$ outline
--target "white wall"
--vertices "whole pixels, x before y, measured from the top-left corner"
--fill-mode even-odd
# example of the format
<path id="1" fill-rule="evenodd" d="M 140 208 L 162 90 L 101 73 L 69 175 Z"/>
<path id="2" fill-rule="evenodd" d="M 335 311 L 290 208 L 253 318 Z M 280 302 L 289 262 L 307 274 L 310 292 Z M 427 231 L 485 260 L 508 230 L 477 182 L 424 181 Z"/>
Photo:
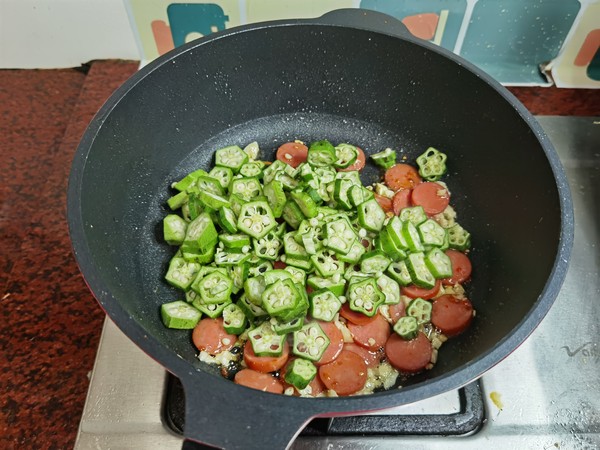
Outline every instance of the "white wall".
<path id="1" fill-rule="evenodd" d="M 0 0 L 0 68 L 58 68 L 75 67 L 94 59 L 140 59 L 138 50 L 123 0 Z"/>

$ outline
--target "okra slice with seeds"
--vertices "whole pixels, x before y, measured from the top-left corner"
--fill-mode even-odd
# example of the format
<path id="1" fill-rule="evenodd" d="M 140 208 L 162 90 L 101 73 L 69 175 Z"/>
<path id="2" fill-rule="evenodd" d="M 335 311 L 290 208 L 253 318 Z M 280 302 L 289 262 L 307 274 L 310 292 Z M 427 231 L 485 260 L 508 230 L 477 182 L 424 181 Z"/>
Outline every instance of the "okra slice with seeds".
<path id="1" fill-rule="evenodd" d="M 227 276 L 222 274 L 221 272 L 216 271 L 207 275 L 200 280 L 197 286 L 196 292 L 199 294 L 204 304 L 214 304 L 226 302 L 230 297 L 233 285 L 233 281 Z"/>
<path id="2" fill-rule="evenodd" d="M 407 255 L 405 251 L 397 246 L 395 241 L 393 240 L 388 231 L 387 227 L 382 229 L 378 236 L 378 243 L 380 246 L 382 251 L 387 255 L 394 261 L 397 261 L 405 259 Z"/>
<path id="3" fill-rule="evenodd" d="M 189 304 L 179 300 L 178 301 L 167 303 L 161 305 L 161 315 L 163 323 L 166 327 L 174 329 L 193 329 L 199 321 L 201 317 L 201 312 Z"/>
<path id="4" fill-rule="evenodd" d="M 238 221 L 237 225 L 238 229 L 246 233 L 255 239 L 259 239 L 265 236 L 270 231 L 278 225 L 267 202 L 263 201 L 254 201 L 242 205 L 238 217 Z"/>
<path id="5" fill-rule="evenodd" d="M 259 305 L 257 305 L 250 301 L 245 295 L 241 295 L 236 303 L 245 314 L 249 321 L 253 321 L 262 319 L 268 316 L 268 313 Z"/>
<path id="6" fill-rule="evenodd" d="M 280 250 L 283 244 L 281 239 L 277 235 L 273 230 L 261 238 L 253 239 L 253 245 L 255 254 L 261 258 L 271 260 L 276 260 L 279 255 Z"/>
<path id="7" fill-rule="evenodd" d="M 260 306 L 262 305 L 262 295 L 266 287 L 264 276 L 260 275 L 247 278 L 244 284 L 244 292 L 247 298 L 254 304 Z"/>
<path id="8" fill-rule="evenodd" d="M 249 161 L 241 166 L 239 173 L 241 175 L 244 177 L 253 177 L 261 179 L 263 174 L 264 164 L 262 161 Z"/>
<path id="9" fill-rule="evenodd" d="M 426 221 L 428 217 L 427 216 L 422 206 L 416 206 L 410 207 L 403 208 L 400 212 L 399 216 L 400 220 L 404 222 L 408 221 L 412 223 L 416 226 Z"/>
<path id="10" fill-rule="evenodd" d="M 350 307 L 353 311 L 360 312 L 369 317 L 375 316 L 379 307 L 385 300 L 385 296 L 378 287 L 374 279 L 373 278 L 369 278 L 362 281 L 351 283 L 348 288 L 346 296 Z"/>
<path id="11" fill-rule="evenodd" d="M 200 253 L 203 253 L 216 245 L 218 238 L 218 233 L 208 213 L 203 213 L 188 224 L 185 237 L 183 243 L 184 248 L 188 251 L 193 252 L 196 250 Z"/>
<path id="12" fill-rule="evenodd" d="M 402 286 L 407 286 L 412 283 L 412 280 L 406 263 L 403 259 L 402 261 L 392 262 L 388 268 L 386 272 L 389 275 Z"/>
<path id="13" fill-rule="evenodd" d="M 454 225 L 447 229 L 448 237 L 449 247 L 461 251 L 465 251 L 470 247 L 471 241 L 470 237 L 470 233 L 463 228 L 460 224 L 456 223 Z"/>
<path id="14" fill-rule="evenodd" d="M 417 164 L 419 168 L 419 173 L 421 177 L 428 181 L 438 181 L 447 171 L 446 165 L 447 155 L 432 147 L 429 147 L 425 152 L 416 159 Z"/>
<path id="15" fill-rule="evenodd" d="M 323 140 L 314 142 L 309 146 L 307 158 L 307 162 L 312 165 L 316 167 L 331 166 L 335 163 L 337 158 L 334 146 L 330 142 L 326 140 Z"/>
<path id="16" fill-rule="evenodd" d="M 317 367 L 309 360 L 302 358 L 296 358 L 286 367 L 285 380 L 287 383 L 292 385 L 299 390 L 305 389 L 315 377 L 317 374 Z"/>
<path id="17" fill-rule="evenodd" d="M 293 281 L 296 285 L 304 285 L 306 281 L 306 273 L 304 270 L 291 266 L 287 266 L 283 269 L 288 272 L 289 272 Z"/>
<path id="18" fill-rule="evenodd" d="M 258 178 L 238 178 L 232 180 L 230 187 L 230 194 L 235 194 L 247 202 L 253 201 L 257 197 L 263 195 L 263 191 L 262 186 Z"/>
<path id="19" fill-rule="evenodd" d="M 325 225 L 326 246 L 332 250 L 340 254 L 347 254 L 350 250 L 357 239 L 357 235 L 347 219 L 342 218 L 337 220 L 329 222 Z"/>
<path id="20" fill-rule="evenodd" d="M 345 262 L 352 264 L 359 262 L 362 256 L 366 253 L 366 249 L 357 238 L 353 243 L 349 250 L 346 254 L 338 254 L 338 260 Z"/>
<path id="21" fill-rule="evenodd" d="M 213 178 L 219 182 L 224 192 L 228 189 L 231 182 L 233 178 L 233 172 L 230 168 L 226 167 L 222 167 L 216 166 L 210 171 L 208 175 Z"/>
<path id="22" fill-rule="evenodd" d="M 258 153 L 259 155 L 260 150 L 258 142 L 254 141 L 245 146 L 243 150 L 248 156 L 250 161 L 258 159 Z"/>
<path id="23" fill-rule="evenodd" d="M 222 313 L 223 321 L 223 325 L 226 332 L 230 334 L 238 335 L 245 331 L 247 323 L 247 319 L 242 309 L 236 304 L 231 303 L 224 308 Z"/>
<path id="24" fill-rule="evenodd" d="M 231 169 L 234 173 L 238 173 L 238 172 L 242 165 L 248 162 L 249 158 L 247 154 L 238 146 L 230 146 L 220 149 L 215 152 L 215 164 L 218 166 L 227 167 Z"/>
<path id="25" fill-rule="evenodd" d="M 207 175 L 200 175 L 196 181 L 194 189 L 199 193 L 202 192 L 209 192 L 221 196 L 225 195 L 225 191 L 221 184 L 219 180 L 214 178 Z"/>
<path id="26" fill-rule="evenodd" d="M 171 259 L 168 270 L 165 276 L 166 281 L 173 286 L 186 291 L 192 283 L 200 269 L 200 264 L 193 262 L 188 262 L 183 258 L 175 256 Z"/>
<path id="27" fill-rule="evenodd" d="M 248 333 L 248 337 L 251 343 L 253 351 L 258 356 L 277 356 L 281 355 L 284 346 L 285 336 L 277 334 L 274 330 L 270 322 L 271 321 L 266 321 L 255 328 L 251 329 Z"/>
<path id="28" fill-rule="evenodd" d="M 249 260 L 250 256 L 250 253 L 244 253 L 225 251 L 219 248 L 215 251 L 214 259 L 214 263 L 218 266 L 234 266 L 242 264 Z"/>
<path id="29" fill-rule="evenodd" d="M 193 302 L 193 306 L 210 318 L 216 318 L 221 316 L 223 311 L 231 302 L 231 300 L 226 301 L 222 303 L 217 303 L 205 304 L 200 297 L 197 300 Z"/>
<path id="30" fill-rule="evenodd" d="M 410 253 L 406 260 L 407 267 L 412 281 L 417 286 L 429 289 L 435 287 L 435 278 L 427 266 L 425 260 L 425 256 L 423 252 Z"/>
<path id="31" fill-rule="evenodd" d="M 293 333 L 293 343 L 292 352 L 299 357 L 314 361 L 318 361 L 322 356 L 329 345 L 330 341 L 328 337 L 317 322 L 308 322 L 301 329 Z"/>
<path id="32" fill-rule="evenodd" d="M 377 285 L 385 297 L 384 303 L 389 305 L 390 304 L 397 304 L 401 301 L 400 294 L 400 288 L 399 283 L 390 277 L 383 273 L 376 281 Z"/>
<path id="33" fill-rule="evenodd" d="M 374 250 L 364 254 L 361 259 L 360 266 L 361 271 L 366 274 L 375 274 L 384 272 L 388 267 L 392 261 L 386 256 L 386 254 L 379 250 Z"/>
<path id="34" fill-rule="evenodd" d="M 428 301 L 421 298 L 416 298 L 410 302 L 406 309 L 406 314 L 416 319 L 419 325 L 426 323 L 431 321 L 432 303 Z"/>
<path id="35" fill-rule="evenodd" d="M 337 203 L 338 207 L 345 210 L 350 210 L 353 206 L 349 196 L 349 190 L 355 185 L 351 179 L 345 178 L 341 178 L 334 181 L 333 197 Z"/>
<path id="36" fill-rule="evenodd" d="M 446 237 L 446 230 L 435 221 L 431 219 L 428 219 L 422 223 L 418 225 L 418 229 L 419 235 L 424 246 L 428 246 L 443 247 Z"/>
<path id="37" fill-rule="evenodd" d="M 299 293 L 290 277 L 287 279 L 281 279 L 270 285 L 268 285 L 262 295 L 262 306 L 264 310 L 268 312 L 271 317 L 281 318 L 285 320 L 295 311 L 298 304 L 301 300 L 301 294 Z"/>
<path id="38" fill-rule="evenodd" d="M 425 254 L 425 262 L 432 275 L 437 279 L 451 277 L 453 273 L 451 260 L 440 248 L 434 248 Z"/>
<path id="39" fill-rule="evenodd" d="M 335 257 L 335 253 L 328 250 L 322 250 L 311 256 L 310 259 L 315 268 L 321 277 L 330 277 L 337 273 L 342 273 L 344 269 L 344 264 L 342 261 L 338 261 Z"/>
<path id="40" fill-rule="evenodd" d="M 419 326 L 418 322 L 416 318 L 411 316 L 404 316 L 399 319 L 396 323 L 393 328 L 396 333 L 406 340 L 411 340 L 415 338 L 418 334 Z"/>
<path id="41" fill-rule="evenodd" d="M 325 289 L 317 291 L 310 294 L 310 311 L 311 315 L 314 319 L 328 322 L 332 321 L 340 309 L 342 304 L 338 297 L 330 291 Z"/>
<path id="42" fill-rule="evenodd" d="M 301 259 L 307 260 L 310 256 L 307 252 L 303 245 L 302 245 L 295 240 L 296 232 L 289 232 L 284 235 L 283 238 L 284 251 L 287 256 L 292 258 Z"/>
<path id="43" fill-rule="evenodd" d="M 334 163 L 334 167 L 339 168 L 345 168 L 353 164 L 358 156 L 358 149 L 353 145 L 345 143 L 341 143 L 334 147 L 336 159 Z"/>
<path id="44" fill-rule="evenodd" d="M 371 199 L 364 202 L 358 206 L 358 220 L 361 226 L 365 228 L 366 230 L 374 232 L 379 232 L 382 228 L 387 215 L 375 199 Z"/>

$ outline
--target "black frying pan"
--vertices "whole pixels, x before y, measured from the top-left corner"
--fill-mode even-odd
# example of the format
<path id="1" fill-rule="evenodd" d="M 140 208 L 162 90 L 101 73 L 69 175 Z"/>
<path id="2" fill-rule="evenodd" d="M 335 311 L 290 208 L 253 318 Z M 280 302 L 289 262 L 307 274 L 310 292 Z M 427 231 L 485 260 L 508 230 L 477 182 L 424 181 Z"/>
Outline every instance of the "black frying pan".
<path id="1" fill-rule="evenodd" d="M 186 393 L 186 438 L 229 448 L 284 448 L 311 417 L 385 408 L 417 401 L 459 387 L 480 376 L 519 346 L 547 313 L 565 276 L 573 232 L 573 213 L 567 182 L 555 152 L 536 121 L 512 95 L 483 72 L 445 50 L 412 37 L 395 18 L 362 10 L 342 10 L 314 20 L 289 20 L 245 26 L 203 38 L 176 49 L 142 69 L 114 93 L 91 123 L 74 158 L 68 193 L 68 212 L 71 238 L 78 263 L 90 289 L 112 320 L 141 348 L 181 379 Z M 412 159 L 432 145 L 448 153 L 450 187 L 461 223 L 472 232 L 474 276 L 468 292 L 478 313 L 471 331 L 443 345 L 436 368 L 413 378 L 402 388 L 367 396 L 307 399 L 265 393 L 239 386 L 221 377 L 215 368 L 199 362 L 188 333 L 164 328 L 159 317 L 159 304 L 177 299 L 179 294 L 162 280 L 173 249 L 162 242 L 160 228 L 170 183 L 196 168 L 209 168 L 216 148 L 258 140 L 265 158 L 272 158 L 277 145 L 296 138 L 308 141 L 326 138 L 334 142 L 346 141 L 361 146 L 368 155 L 391 145 Z M 372 166 L 362 174 L 366 179 L 379 175 Z"/>

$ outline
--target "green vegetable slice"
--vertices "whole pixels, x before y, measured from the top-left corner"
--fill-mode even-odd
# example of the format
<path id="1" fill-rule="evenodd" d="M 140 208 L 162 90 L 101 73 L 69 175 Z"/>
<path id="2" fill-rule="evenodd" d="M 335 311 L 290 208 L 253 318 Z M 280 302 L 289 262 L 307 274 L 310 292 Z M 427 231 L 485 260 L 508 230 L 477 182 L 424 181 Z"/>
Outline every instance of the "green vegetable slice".
<path id="1" fill-rule="evenodd" d="M 285 381 L 300 390 L 305 389 L 315 377 L 317 374 L 317 367 L 310 361 L 303 358 L 296 358 L 286 367 Z"/>
<path id="2" fill-rule="evenodd" d="M 161 305 L 161 315 L 164 325 L 169 328 L 178 329 L 193 329 L 199 321 L 201 317 L 201 312 L 187 303 L 182 301 L 176 301 L 174 302 L 166 303 Z"/>
<path id="3" fill-rule="evenodd" d="M 416 159 L 417 164 L 419 168 L 419 173 L 421 177 L 428 181 L 437 181 L 447 172 L 446 164 L 447 156 L 443 153 L 432 147 L 429 147 L 425 152 Z"/>
<path id="4" fill-rule="evenodd" d="M 314 361 L 318 361 L 322 356 L 329 345 L 330 341 L 328 337 L 317 322 L 310 322 L 306 324 L 299 330 L 293 333 L 293 343 L 292 352 L 299 357 Z"/>
<path id="5" fill-rule="evenodd" d="M 267 202 L 263 201 L 254 201 L 242 205 L 238 217 L 238 221 L 237 225 L 238 229 L 246 233 L 255 239 L 259 239 L 266 235 L 270 231 L 278 225 Z"/>

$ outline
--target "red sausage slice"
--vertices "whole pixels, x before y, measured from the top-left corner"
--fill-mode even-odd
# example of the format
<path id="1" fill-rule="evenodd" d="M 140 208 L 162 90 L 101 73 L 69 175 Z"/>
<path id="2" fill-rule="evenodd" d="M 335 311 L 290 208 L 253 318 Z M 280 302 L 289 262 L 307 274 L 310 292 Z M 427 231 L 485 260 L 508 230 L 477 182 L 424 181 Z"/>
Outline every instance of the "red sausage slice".
<path id="1" fill-rule="evenodd" d="M 411 189 L 423 182 L 416 168 L 408 164 L 399 163 L 393 166 L 386 171 L 384 177 L 385 184 L 391 189 L 395 191 L 402 189 Z"/>
<path id="2" fill-rule="evenodd" d="M 473 307 L 471 303 L 468 299 L 459 299 L 451 295 L 443 295 L 433 301 L 431 318 L 432 324 L 449 337 L 457 335 L 465 331 L 469 326 L 473 318 Z"/>
<path id="3" fill-rule="evenodd" d="M 271 375 L 250 369 L 243 369 L 236 373 L 234 378 L 234 382 L 241 385 L 266 392 L 270 392 L 280 394 L 282 394 L 284 390 L 283 384 L 278 379 Z"/>
<path id="4" fill-rule="evenodd" d="M 417 206 L 422 206 L 426 214 L 433 215 L 441 213 L 448 206 L 450 199 L 450 195 L 447 189 L 435 182 L 424 182 L 415 187 L 412 192 L 411 199 L 412 203 Z"/>
<path id="5" fill-rule="evenodd" d="M 343 350 L 338 357 L 332 362 L 319 367 L 319 375 L 322 381 L 327 388 L 335 391 L 338 395 L 343 396 L 352 394 L 363 388 L 367 379 L 367 366 L 362 357 L 351 351 Z"/>
<path id="6" fill-rule="evenodd" d="M 392 324 L 394 324 L 402 317 L 406 315 L 406 307 L 405 303 L 401 300 L 398 304 L 389 305 L 389 315 L 392 321 Z"/>
<path id="7" fill-rule="evenodd" d="M 304 144 L 293 142 L 283 143 L 277 150 L 276 158 L 281 161 L 288 164 L 294 168 L 298 167 L 301 163 L 306 161 L 308 152 L 308 147 Z"/>
<path id="8" fill-rule="evenodd" d="M 237 336 L 227 333 L 223 326 L 223 318 L 218 318 L 214 319 L 208 318 L 204 318 L 197 324 L 192 333 L 192 339 L 194 344 L 198 350 L 205 351 L 213 356 L 223 351 L 228 350 L 233 347 L 237 340 Z"/>
<path id="9" fill-rule="evenodd" d="M 362 357 L 368 367 L 373 367 L 377 366 L 380 362 L 382 356 L 382 352 L 377 352 L 371 351 L 354 343 L 346 343 L 344 346 L 344 350 L 350 351 L 355 353 Z"/>
<path id="10" fill-rule="evenodd" d="M 330 343 L 320 359 L 314 363 L 318 366 L 329 363 L 335 359 L 339 355 L 342 350 L 344 343 L 343 335 L 340 329 L 332 322 L 317 321 L 323 331 L 329 337 Z"/>
<path id="11" fill-rule="evenodd" d="M 416 373 L 422 371 L 430 363 L 432 354 L 432 347 L 429 340 L 424 333 L 420 332 L 415 339 L 409 340 L 405 340 L 396 333 L 393 333 L 386 343 L 385 352 L 391 364 L 397 369 L 403 372 L 410 373 Z"/>
<path id="12" fill-rule="evenodd" d="M 287 362 L 289 355 L 289 345 L 286 341 L 281 355 L 272 357 L 270 356 L 257 356 L 254 352 L 250 340 L 248 340 L 245 345 L 244 350 L 244 361 L 249 368 L 263 373 L 272 372 L 281 369 Z"/>
<path id="13" fill-rule="evenodd" d="M 389 198 L 375 193 L 374 194 L 375 199 L 383 210 L 385 212 L 392 212 L 393 208 L 392 199 Z"/>
<path id="14" fill-rule="evenodd" d="M 348 303 L 344 303 L 340 310 L 340 315 L 348 321 L 357 325 L 362 325 L 367 324 L 373 321 L 375 317 L 369 317 L 362 313 L 353 310 L 349 307 Z"/>
<path id="15" fill-rule="evenodd" d="M 472 270 L 472 266 L 470 260 L 467 255 L 459 251 L 452 249 L 448 249 L 445 253 L 450 259 L 452 266 L 453 275 L 449 278 L 443 279 L 442 281 L 444 285 L 453 285 L 458 283 L 462 283 L 470 278 Z"/>
<path id="16" fill-rule="evenodd" d="M 372 351 L 376 351 L 384 346 L 390 335 L 391 331 L 390 325 L 382 315 L 376 314 L 373 321 L 367 324 L 361 325 L 357 325 L 350 322 L 347 324 L 348 328 L 352 335 L 355 342 L 359 345 Z"/>
<path id="17" fill-rule="evenodd" d="M 394 214 L 398 216 L 401 210 L 411 205 L 410 199 L 411 199 L 412 189 L 403 189 L 398 191 L 397 191 L 393 198 L 392 203 L 393 210 Z"/>
<path id="18" fill-rule="evenodd" d="M 436 283 L 434 287 L 430 289 L 422 288 L 415 285 L 411 285 L 403 287 L 401 287 L 401 294 L 407 296 L 411 298 L 417 298 L 430 299 L 434 297 L 439 291 L 441 286 L 441 281 L 436 279 Z"/>
<path id="19" fill-rule="evenodd" d="M 358 153 L 356 161 L 351 165 L 345 168 L 339 168 L 336 170 L 342 172 L 351 171 L 359 171 L 363 169 L 366 163 L 366 157 L 363 151 L 363 150 L 358 147 L 356 147 L 358 151 Z"/>

